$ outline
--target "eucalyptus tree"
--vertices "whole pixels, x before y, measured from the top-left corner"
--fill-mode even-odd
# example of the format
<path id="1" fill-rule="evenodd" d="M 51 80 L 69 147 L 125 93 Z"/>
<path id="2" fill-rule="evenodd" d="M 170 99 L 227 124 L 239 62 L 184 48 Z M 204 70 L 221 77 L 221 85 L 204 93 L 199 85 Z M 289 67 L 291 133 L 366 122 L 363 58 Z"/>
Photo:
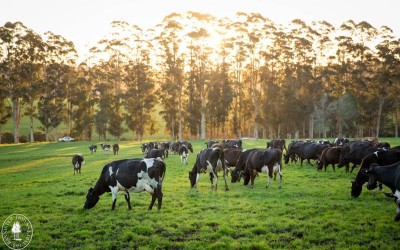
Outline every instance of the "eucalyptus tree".
<path id="1" fill-rule="evenodd" d="M 126 65 L 124 70 L 126 74 L 124 81 L 127 87 L 127 90 L 123 97 L 123 104 L 125 108 L 126 114 L 124 118 L 128 128 L 135 134 L 138 140 L 142 140 L 146 129 L 152 134 L 154 131 L 155 122 L 151 115 L 157 102 L 157 98 L 155 84 L 155 71 L 151 63 L 151 59 L 153 46 L 151 42 L 147 40 L 143 31 L 136 26 L 136 32 L 133 34 L 135 38 L 134 44 L 131 45 L 132 49 L 131 61 Z"/>
<path id="2" fill-rule="evenodd" d="M 31 93 L 30 85 L 34 82 L 38 83 L 41 77 L 40 72 L 43 56 L 44 44 L 41 37 L 36 33 L 19 22 L 14 23 L 8 22 L 2 27 L 0 27 L 0 40 L 2 45 L 1 48 L 3 56 L 0 60 L 1 89 L 6 92 L 7 97 L 11 104 L 13 117 L 14 129 L 14 142 L 19 143 L 19 130 L 22 113 L 24 97 L 26 101 Z"/>
<path id="3" fill-rule="evenodd" d="M 382 116 L 382 112 L 384 107 L 385 101 L 388 97 L 390 92 L 397 92 L 398 94 L 400 79 L 399 67 L 400 63 L 400 49 L 398 40 L 394 40 L 394 36 L 385 37 L 387 38 L 376 46 L 377 54 L 373 61 L 374 74 L 372 77 L 372 83 L 369 87 L 369 91 L 373 91 L 376 95 L 375 99 L 378 103 L 377 107 L 376 126 L 376 136 L 379 137 L 380 133 Z"/>
<path id="4" fill-rule="evenodd" d="M 177 133 L 178 135 L 178 139 L 182 141 L 182 107 L 183 77 L 185 57 L 184 50 L 182 43 L 182 38 L 184 35 L 184 27 L 180 22 L 183 16 L 181 15 L 173 13 L 165 18 L 162 23 L 158 27 L 160 30 L 156 37 L 158 44 L 160 61 L 161 75 L 160 87 L 163 91 L 160 92 L 160 98 L 163 109 L 160 113 L 163 117 L 166 123 L 166 125 L 173 139 L 175 139 Z"/>
<path id="5" fill-rule="evenodd" d="M 67 126 L 67 134 L 71 134 L 72 122 L 74 120 L 72 116 L 72 104 L 76 96 L 76 89 L 73 85 L 75 74 L 76 61 L 78 56 L 73 43 L 61 36 L 50 32 L 45 33 L 46 44 L 44 70 L 44 76 L 41 93 L 38 104 L 38 112 L 36 113 L 36 117 L 41 123 L 46 137 L 46 141 L 49 141 L 49 134 L 52 129 L 57 129 L 63 120 Z"/>
<path id="6" fill-rule="evenodd" d="M 8 121 L 11 117 L 12 115 L 11 108 L 8 104 L 6 100 L 6 98 L 0 91 L 0 143 L 1 145 L 3 128 Z"/>

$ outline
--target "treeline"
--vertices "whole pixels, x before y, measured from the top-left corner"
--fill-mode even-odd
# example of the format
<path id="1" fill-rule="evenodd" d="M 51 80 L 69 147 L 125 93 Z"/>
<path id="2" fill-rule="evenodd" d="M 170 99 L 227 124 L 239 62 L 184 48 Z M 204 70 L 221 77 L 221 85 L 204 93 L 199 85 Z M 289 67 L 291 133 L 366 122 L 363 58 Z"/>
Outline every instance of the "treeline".
<path id="1" fill-rule="evenodd" d="M 327 137 L 398 136 L 400 80 L 400 51 L 399 40 L 388 26 L 377 28 L 366 22 L 355 23 L 349 19 L 338 28 L 322 20 L 309 24 L 297 19 L 285 25 L 277 24 L 257 13 L 239 13 L 231 19 L 193 12 L 180 14 L 172 13 L 152 29 L 143 30 L 138 26 L 121 21 L 111 22 L 111 32 L 95 44 L 85 56 L 78 55 L 73 42 L 51 32 L 39 35 L 21 23 L 7 23 L 0 28 L 0 135 L 6 123 L 12 118 L 14 126 L 14 142 L 18 142 L 20 121 L 23 116 L 28 117 L 31 125 L 30 141 L 34 141 L 34 129 L 44 131 L 47 140 L 59 136 L 58 128 L 65 123 L 67 133 L 81 140 L 91 140 L 95 130 L 104 141 L 109 134 L 118 138 L 127 130 L 132 132 L 132 139 L 142 140 L 146 134 L 154 134 L 158 129 L 165 129 L 173 139 L 194 138 L 226 138 Z M 166 124 L 165 128 L 160 127 L 155 121 L 154 116 L 162 116 Z M 38 128 L 34 128 L 33 123 L 36 118 L 42 125 Z M 154 107 L 162 107 L 158 114 Z"/>

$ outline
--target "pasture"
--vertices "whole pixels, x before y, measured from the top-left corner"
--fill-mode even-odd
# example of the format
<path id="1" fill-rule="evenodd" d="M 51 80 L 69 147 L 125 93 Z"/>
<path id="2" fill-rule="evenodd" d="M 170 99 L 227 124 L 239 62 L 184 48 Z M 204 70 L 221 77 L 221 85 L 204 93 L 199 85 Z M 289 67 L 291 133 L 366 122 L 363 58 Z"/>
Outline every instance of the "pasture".
<path id="1" fill-rule="evenodd" d="M 11 145 L 0 145 L 0 220 L 1 224 L 10 214 L 23 214 L 29 218 L 33 226 L 33 237 L 28 249 L 226 249 L 399 249 L 400 235 L 400 224 L 393 221 L 395 213 L 395 202 L 378 192 L 375 196 L 364 187 L 359 198 L 353 199 L 350 195 L 350 181 L 355 178 L 358 168 L 352 173 L 345 173 L 345 168 L 333 170 L 329 166 L 327 172 L 316 172 L 316 165 L 283 164 L 283 178 L 282 189 L 278 189 L 278 181 L 272 181 L 269 189 L 264 188 L 268 177 L 263 173 L 256 178 L 254 190 L 239 183 L 229 183 L 230 191 L 224 191 L 222 177 L 217 190 L 212 190 L 208 175 L 201 174 L 198 189 L 190 189 L 188 173 L 192 168 L 198 151 L 205 147 L 205 141 L 191 141 L 194 147 L 194 153 L 189 155 L 189 165 L 181 165 L 179 156 L 171 154 L 166 160 L 167 170 L 163 185 L 164 196 L 162 210 L 146 211 L 152 197 L 147 193 L 131 194 L 131 201 L 133 209 L 129 211 L 122 192 L 118 197 L 115 211 L 111 211 L 111 193 L 103 194 L 96 206 L 88 211 L 83 209 L 87 190 L 95 184 L 104 165 L 114 160 L 141 157 L 140 142 L 121 142 L 119 155 L 104 154 L 99 146 L 96 154 L 91 154 L 88 148 L 92 142 L 58 143 L 38 143 Z M 81 173 L 74 176 L 71 158 L 74 153 L 84 153 L 85 163 Z M 247 140 L 242 142 L 244 148 L 265 147 L 266 140 Z M 400 139 L 381 139 L 390 142 L 393 146 L 400 145 Z M 7 247 L 1 242 L 0 248 Z"/>

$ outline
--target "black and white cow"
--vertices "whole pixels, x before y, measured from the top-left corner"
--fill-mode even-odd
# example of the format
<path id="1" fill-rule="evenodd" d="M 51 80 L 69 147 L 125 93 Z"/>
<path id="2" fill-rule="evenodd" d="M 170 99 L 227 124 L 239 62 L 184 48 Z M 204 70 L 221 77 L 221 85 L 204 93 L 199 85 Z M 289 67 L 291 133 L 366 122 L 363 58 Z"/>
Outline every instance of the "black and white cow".
<path id="1" fill-rule="evenodd" d="M 393 197 L 397 207 L 395 219 L 393 220 L 397 221 L 400 220 L 400 162 L 391 165 L 381 166 L 374 164 L 368 169 L 362 170 L 363 174 L 367 175 L 369 179 L 367 187 L 369 190 L 376 189 L 378 184 L 378 182 L 383 184 L 389 187 L 393 193 Z"/>
<path id="2" fill-rule="evenodd" d="M 153 158 L 163 160 L 165 159 L 165 153 L 164 149 L 151 149 L 146 153 L 145 158 Z"/>
<path id="3" fill-rule="evenodd" d="M 138 193 L 146 191 L 152 194 L 152 199 L 148 209 L 151 210 L 157 198 L 158 202 L 158 209 L 161 209 L 163 193 L 162 192 L 162 183 L 165 176 L 166 168 L 166 164 L 162 161 L 151 159 L 127 159 L 123 160 L 115 161 L 105 165 L 102 170 L 101 174 L 94 188 L 89 188 L 84 208 L 89 209 L 95 206 L 99 200 L 101 195 L 107 192 L 112 192 L 112 209 L 114 211 L 118 192 L 122 190 L 125 194 L 125 198 L 128 204 L 128 208 L 132 209 L 130 202 L 130 192 Z"/>
<path id="4" fill-rule="evenodd" d="M 113 144 L 113 151 L 114 155 L 118 155 L 119 151 L 119 145 L 117 144 Z"/>
<path id="5" fill-rule="evenodd" d="M 231 183 L 240 182 L 241 178 L 242 177 L 245 170 L 248 157 L 252 151 L 258 150 L 262 150 L 261 149 L 257 149 L 253 148 L 254 149 L 243 150 L 239 157 L 237 163 L 235 167 L 231 172 Z"/>
<path id="6" fill-rule="evenodd" d="M 244 185 L 248 185 L 249 181 L 251 182 L 250 188 L 254 188 L 254 181 L 257 173 L 266 173 L 268 176 L 268 180 L 266 186 L 268 188 L 271 180 L 274 176 L 274 180 L 276 179 L 276 175 L 279 174 L 280 178 L 279 183 L 279 188 L 281 188 L 282 182 L 282 151 L 279 149 L 263 149 L 261 150 L 254 150 L 248 155 L 245 169 L 244 174 Z"/>
<path id="7" fill-rule="evenodd" d="M 97 145 L 94 144 L 89 147 L 89 148 L 91 152 L 91 154 L 98 152 L 97 151 Z"/>
<path id="8" fill-rule="evenodd" d="M 104 153 L 109 154 L 111 146 L 112 145 L 106 144 L 100 144 L 101 147 Z"/>
<path id="9" fill-rule="evenodd" d="M 351 182 L 351 197 L 357 197 L 361 194 L 362 190 L 362 186 L 368 181 L 368 177 L 363 174 L 364 169 L 370 168 L 372 164 L 375 164 L 383 166 L 386 165 L 390 165 L 400 161 L 400 151 L 396 151 L 388 150 L 389 151 L 381 150 L 377 150 L 377 151 L 367 155 L 363 159 L 361 164 L 360 169 L 356 176 L 355 180 Z"/>
<path id="10" fill-rule="evenodd" d="M 81 168 L 84 164 L 84 158 L 82 154 L 75 154 L 72 158 L 72 164 L 74 168 L 74 175 L 79 172 L 80 174 L 81 172 Z"/>
<path id="11" fill-rule="evenodd" d="M 192 188 L 196 187 L 199 180 L 200 174 L 202 172 L 209 173 L 212 186 L 215 190 L 217 189 L 218 177 L 217 172 L 222 170 L 225 183 L 225 190 L 227 191 L 229 190 L 226 179 L 225 163 L 224 158 L 224 154 L 223 149 L 219 148 L 208 148 L 200 151 L 197 156 L 196 161 L 190 173 L 189 171 L 189 178 Z M 220 165 L 221 169 L 218 169 Z"/>
<path id="12" fill-rule="evenodd" d="M 179 152 L 181 163 L 186 165 L 188 164 L 189 150 L 187 146 L 186 145 L 182 145 L 180 148 L 178 154 Z"/>

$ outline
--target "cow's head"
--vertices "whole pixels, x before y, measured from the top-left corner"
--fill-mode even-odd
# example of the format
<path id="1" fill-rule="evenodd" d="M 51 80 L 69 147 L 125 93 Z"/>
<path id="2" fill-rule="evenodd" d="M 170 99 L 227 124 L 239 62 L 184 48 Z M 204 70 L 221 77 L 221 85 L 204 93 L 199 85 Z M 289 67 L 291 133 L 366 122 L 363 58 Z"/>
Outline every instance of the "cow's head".
<path id="1" fill-rule="evenodd" d="M 290 157 L 290 155 L 288 154 L 284 154 L 284 163 L 287 164 L 288 164 Z"/>
<path id="2" fill-rule="evenodd" d="M 95 206 L 99 200 L 100 197 L 98 195 L 94 194 L 93 189 L 94 188 L 90 188 L 88 191 L 88 193 L 86 197 L 86 201 L 84 207 L 85 209 L 89 209 Z"/>
<path id="3" fill-rule="evenodd" d="M 376 188 L 377 188 L 377 179 L 374 170 L 373 165 L 376 165 L 374 164 L 373 164 L 370 169 L 362 169 L 360 170 L 362 174 L 363 174 L 369 177 L 367 187 L 368 190 L 372 190 Z"/>
<path id="4" fill-rule="evenodd" d="M 190 183 L 192 188 L 195 186 L 197 177 L 197 172 L 193 171 L 191 172 L 189 172 L 189 177 Z"/>
<path id="5" fill-rule="evenodd" d="M 359 185 L 357 181 L 352 181 L 351 184 L 351 196 L 356 198 L 357 197 L 361 194 L 362 190 L 362 185 Z"/>
<path id="6" fill-rule="evenodd" d="M 231 183 L 235 183 L 239 181 L 241 173 L 240 169 L 236 168 L 233 169 L 235 170 L 231 171 Z"/>

